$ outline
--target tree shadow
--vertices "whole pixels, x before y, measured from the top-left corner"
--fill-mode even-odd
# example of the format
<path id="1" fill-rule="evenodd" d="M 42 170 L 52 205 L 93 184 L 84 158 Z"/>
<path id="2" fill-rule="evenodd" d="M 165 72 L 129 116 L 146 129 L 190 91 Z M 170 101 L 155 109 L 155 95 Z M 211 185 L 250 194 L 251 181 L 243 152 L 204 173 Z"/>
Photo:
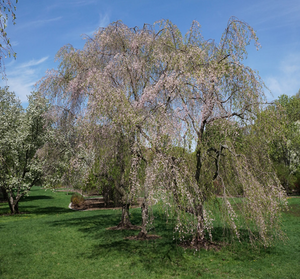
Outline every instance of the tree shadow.
<path id="1" fill-rule="evenodd" d="M 49 206 L 47 207 L 41 207 L 43 208 L 38 207 L 31 213 L 38 214 L 49 215 L 58 214 L 74 212 L 68 208 L 62 207 L 53 206 Z"/>
<path id="2" fill-rule="evenodd" d="M 221 243 L 225 241 L 229 243 L 223 246 L 220 251 L 216 251 L 212 250 L 208 251 L 202 250 L 198 251 L 182 248 L 178 239 L 178 235 L 174 234 L 174 229 L 175 221 L 167 224 L 165 218 L 159 216 L 155 218 L 155 229 L 149 231 L 149 234 L 156 234 L 162 237 L 161 239 L 149 240 L 130 240 L 126 237 L 137 235 L 140 231 L 118 230 L 108 230 L 107 228 L 117 225 L 121 218 L 121 210 L 101 210 L 88 214 L 94 214 L 87 217 L 86 212 L 74 212 L 74 217 L 62 220 L 54 221 L 49 225 L 57 227 L 75 227 L 79 232 L 83 233 L 84 237 L 93 239 L 97 242 L 87 250 L 76 255 L 80 261 L 81 258 L 96 260 L 102 258 L 113 259 L 119 259 L 127 262 L 133 267 L 137 265 L 150 272 L 160 272 L 162 269 L 171 271 L 175 268 L 184 274 L 184 267 L 190 265 L 185 254 L 191 255 L 198 253 L 205 257 L 209 255 L 213 255 L 221 260 L 225 257 L 229 256 L 232 260 L 241 261 L 247 261 L 265 257 L 266 255 L 274 252 L 274 248 L 253 248 L 247 239 L 248 232 L 245 230 L 238 230 L 244 239 L 242 243 L 232 239 L 230 235 L 235 234 L 231 230 L 220 227 L 215 227 L 212 231 L 213 237 L 213 241 Z M 131 211 L 130 219 L 133 225 L 140 225 L 141 219 L 141 215 L 140 210 L 136 209 Z M 201 265 L 197 269 L 197 273 L 201 274 Z"/>
<path id="3" fill-rule="evenodd" d="M 9 210 L 8 202 L 7 202 L 3 204 L 0 204 L 0 216 L 6 215 L 10 213 L 10 208 Z"/>
<path id="4" fill-rule="evenodd" d="M 22 203 L 30 201 L 43 200 L 45 200 L 54 199 L 54 198 L 48 195 L 32 195 L 30 196 L 26 196 L 21 198 L 20 202 Z"/>
<path id="5" fill-rule="evenodd" d="M 225 253 L 226 252 L 230 251 L 230 254 L 233 260 L 244 261 L 254 260 L 258 258 L 262 258 L 273 253 L 276 253 L 276 246 L 266 247 L 257 241 L 253 240 L 253 242 L 250 241 L 250 235 L 248 230 L 244 229 L 238 229 L 239 241 L 235 236 L 235 231 L 229 228 L 219 226 L 212 229 L 212 233 L 213 239 L 216 243 L 221 243 L 225 244 L 223 249 Z M 256 231 L 252 232 L 252 237 L 259 239 L 259 235 Z"/>
<path id="6" fill-rule="evenodd" d="M 22 205 L 22 203 L 20 203 L 19 207 L 19 211 L 22 213 L 23 211 L 26 215 L 30 214 L 43 215 L 51 215 L 58 214 L 74 212 L 69 209 L 69 208 L 53 206 L 44 207 L 32 206 Z M 17 214 L 14 216 L 20 216 L 21 214 Z"/>
<path id="7" fill-rule="evenodd" d="M 78 231 L 83 233 L 85 237 L 94 239 L 97 243 L 84 252 L 77 255 L 78 258 L 98 259 L 108 257 L 130 259 L 131 265 L 142 265 L 146 270 L 153 271 L 156 269 L 168 269 L 173 270 L 175 265 L 179 265 L 184 268 L 185 262 L 184 251 L 173 238 L 173 229 L 171 225 L 166 225 L 165 221 L 160 218 L 155 219 L 156 226 L 155 230 L 150 230 L 148 234 L 156 234 L 161 236 L 161 239 L 145 240 L 130 240 L 125 237 L 137 235 L 140 231 L 124 230 L 108 230 L 109 227 L 116 226 L 119 222 L 121 218 L 121 211 L 105 210 L 101 210 L 96 215 L 90 216 L 84 216 L 82 213 L 80 216 L 63 220 L 53 221 L 51 225 L 59 227 L 76 227 Z M 130 220 L 133 225 L 140 225 L 141 221 L 141 214 L 139 210 L 132 210 Z"/>
<path id="8" fill-rule="evenodd" d="M 184 256 L 184 250 L 173 242 L 166 239 L 160 239 L 148 241 L 139 241 L 124 239 L 120 239 L 110 242 L 103 242 L 93 246 L 91 250 L 84 253 L 80 256 L 92 259 L 106 258 L 112 257 L 129 260 L 131 267 L 138 265 L 142 265 L 142 268 L 150 272 L 159 272 L 160 269 L 172 271 L 175 265 L 183 268 L 188 262 Z"/>
<path id="9" fill-rule="evenodd" d="M 286 214 L 291 215 L 296 217 L 300 217 L 300 205 L 296 204 L 293 204 L 289 205 L 289 211 L 286 212 Z"/>
<path id="10" fill-rule="evenodd" d="M 88 237 L 93 235 L 96 239 L 104 234 L 104 235 L 114 233 L 114 231 L 108 230 L 106 229 L 113 226 L 118 224 L 121 218 L 121 212 L 115 212 L 112 210 L 100 210 L 92 216 L 84 216 L 88 212 L 78 211 L 73 211 L 75 218 L 69 218 L 66 220 L 60 221 L 56 221 L 52 222 L 52 226 L 67 227 L 74 227 L 78 228 L 78 231 L 85 233 Z M 100 230 L 104 232 L 99 235 Z M 69 210 L 68 212 L 70 212 L 70 208 Z"/>

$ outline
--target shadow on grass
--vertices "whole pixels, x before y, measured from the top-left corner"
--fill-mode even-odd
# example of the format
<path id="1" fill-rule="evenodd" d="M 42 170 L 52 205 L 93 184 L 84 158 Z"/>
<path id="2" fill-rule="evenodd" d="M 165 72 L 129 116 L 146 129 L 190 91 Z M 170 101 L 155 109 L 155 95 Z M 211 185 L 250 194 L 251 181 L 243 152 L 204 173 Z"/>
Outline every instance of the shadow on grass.
<path id="1" fill-rule="evenodd" d="M 289 205 L 289 211 L 286 212 L 286 214 L 291 215 L 296 217 L 300 217 L 300 205 L 296 204 L 291 204 L 293 205 Z"/>
<path id="2" fill-rule="evenodd" d="M 244 239 L 242 243 L 232 239 L 233 231 L 220 227 L 215 227 L 212 232 L 214 241 L 220 243 L 226 241 L 230 243 L 222 248 L 219 252 L 202 250 L 198 251 L 188 249 L 184 250 L 179 244 L 178 235 L 173 233 L 175 224 L 170 221 L 166 224 L 164 216 L 156 217 L 154 221 L 155 225 L 155 230 L 150 230 L 148 234 L 156 234 L 162 237 L 161 239 L 140 241 L 125 239 L 129 236 L 137 235 L 139 231 L 119 230 L 107 230 L 107 228 L 117 225 L 121 218 L 121 210 L 102 210 L 95 212 L 74 212 L 74 215 L 63 220 L 54 221 L 50 223 L 51 226 L 60 227 L 73 227 L 80 232 L 87 238 L 93 240 L 90 247 L 87 250 L 77 254 L 78 259 L 91 259 L 93 260 L 104 259 L 109 262 L 122 262 L 133 267 L 138 266 L 150 272 L 157 272 L 158 275 L 163 270 L 167 270 L 171 273 L 175 266 L 179 274 L 185 274 L 185 271 L 195 268 L 195 274 L 199 275 L 204 274 L 205 260 L 198 263 L 197 267 L 193 266 L 190 256 L 209 260 L 210 257 L 218 258 L 220 262 L 224 261 L 227 257 L 234 261 L 245 262 L 262 258 L 274 252 L 274 248 L 252 248 L 249 242 L 248 232 L 245 230 L 238 231 Z M 140 225 L 141 221 L 140 209 L 133 209 L 130 218 L 133 225 Z"/>
<path id="3" fill-rule="evenodd" d="M 68 208 L 62 207 L 50 206 L 48 207 L 38 208 L 32 212 L 35 214 L 45 214 L 50 215 L 55 214 L 68 213 L 73 212 Z"/>
<path id="4" fill-rule="evenodd" d="M 118 259 L 122 262 L 127 262 L 131 267 L 140 266 L 147 271 L 159 273 L 159 270 L 167 270 L 172 271 L 176 265 L 178 269 L 182 268 L 185 269 L 189 264 L 187 260 L 184 256 L 185 251 L 175 243 L 167 239 L 148 241 L 137 241 L 125 239 L 121 239 L 108 243 L 108 242 L 95 245 L 89 253 L 82 254 L 81 256 L 92 259 L 107 258 L 113 258 Z"/>
<path id="5" fill-rule="evenodd" d="M 21 204 L 19 208 L 20 212 L 26 212 L 26 214 L 46 215 L 60 214 L 64 213 L 68 213 L 72 212 L 69 208 L 53 206 L 44 207 L 32 206 L 28 206 Z"/>
<path id="6" fill-rule="evenodd" d="M 31 196 L 27 196 L 22 198 L 20 201 L 20 202 L 24 203 L 22 202 L 34 201 L 39 200 L 43 200 L 54 199 L 54 198 L 48 195 L 33 195 Z"/>
<path id="7" fill-rule="evenodd" d="M 89 236 L 89 237 L 93 235 L 96 239 L 99 237 L 108 235 L 112 233 L 117 232 L 115 231 L 107 230 L 107 228 L 118 225 L 121 218 L 121 211 L 117 212 L 110 210 L 100 210 L 92 216 L 87 216 L 83 214 L 88 212 L 72 211 L 76 217 L 67 219 L 60 221 L 54 221 L 51 225 L 55 226 L 76 227 L 80 231 L 84 233 Z"/>
<path id="8" fill-rule="evenodd" d="M 150 272 L 158 272 L 168 270 L 172 273 L 175 265 L 179 268 L 183 269 L 182 274 L 188 264 L 184 254 L 184 249 L 177 245 L 176 241 L 173 240 L 173 228 L 170 226 L 166 226 L 165 222 L 160 219 L 155 219 L 156 226 L 155 230 L 150 230 L 148 234 L 156 234 L 161 236 L 161 239 L 140 241 L 125 239 L 129 236 L 137 235 L 140 231 L 122 230 L 108 230 L 107 228 L 117 225 L 121 217 L 121 212 L 102 212 L 96 216 L 80 218 L 74 218 L 69 220 L 54 222 L 53 225 L 58 226 L 74 226 L 87 237 L 95 239 L 97 243 L 93 245 L 90 249 L 77 255 L 79 258 L 83 258 L 95 260 L 100 259 L 105 259 L 108 261 L 117 261 L 126 263 L 132 268 L 139 266 Z M 140 225 L 141 212 L 133 211 L 131 214 L 131 222 L 135 225 Z M 199 267 L 198 273 L 201 271 Z"/>
<path id="9" fill-rule="evenodd" d="M 8 203 L 4 204 L 1 204 L 0 207 L 0 217 L 5 216 L 11 213 L 10 208 L 9 209 Z"/>

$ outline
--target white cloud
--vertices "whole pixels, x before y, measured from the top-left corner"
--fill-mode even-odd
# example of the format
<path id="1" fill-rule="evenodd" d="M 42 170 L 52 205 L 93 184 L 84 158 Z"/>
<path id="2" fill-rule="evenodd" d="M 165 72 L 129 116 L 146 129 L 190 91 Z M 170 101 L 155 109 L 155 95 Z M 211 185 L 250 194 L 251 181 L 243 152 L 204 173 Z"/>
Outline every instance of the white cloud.
<path id="1" fill-rule="evenodd" d="M 63 1 L 59 0 L 57 1 L 49 1 L 50 3 L 47 7 L 46 5 L 46 9 L 49 13 L 49 11 L 61 9 L 66 8 L 70 9 L 70 7 L 73 8 L 82 7 L 94 4 L 97 4 L 97 0 L 65 0 Z"/>
<path id="2" fill-rule="evenodd" d="M 12 41 L 11 46 L 14 47 L 20 44 L 18 43 L 20 42 L 15 41 Z"/>
<path id="3" fill-rule="evenodd" d="M 109 13 L 105 13 L 104 15 L 100 14 L 99 27 L 106 27 L 110 22 L 110 18 Z"/>
<path id="4" fill-rule="evenodd" d="M 299 26 L 300 14 L 300 4 L 299 0 L 288 0 L 284 1 L 280 0 L 267 0 L 263 1 L 259 1 L 248 4 L 245 9 L 241 10 L 242 14 L 246 15 L 253 14 L 256 18 L 255 25 L 263 25 L 265 29 L 275 29 L 281 27 L 294 25 L 295 26 Z M 270 24 L 267 28 L 266 24 Z"/>
<path id="5" fill-rule="evenodd" d="M 60 17 L 58 17 L 47 19 L 37 20 L 25 23 L 21 25 L 16 25 L 16 29 L 20 30 L 22 29 L 35 28 L 39 28 L 46 24 L 53 22 L 58 21 L 62 19 L 61 15 Z"/>
<path id="6" fill-rule="evenodd" d="M 88 37 L 93 37 L 94 33 L 98 30 L 99 27 L 106 27 L 110 22 L 110 14 L 111 13 L 107 12 L 103 14 L 99 13 L 99 19 L 92 24 L 88 24 L 83 26 L 78 27 L 80 28 L 75 28 L 69 31 L 63 35 L 65 40 L 67 37 L 69 41 L 73 41 L 73 46 L 77 47 L 79 46 L 74 44 L 74 40 L 78 42 L 81 37 L 79 47 L 82 47 L 82 43 L 83 45 L 84 43 L 81 38 L 85 39 Z"/>
<path id="7" fill-rule="evenodd" d="M 19 66 L 17 67 L 20 68 L 25 68 L 38 65 L 42 63 L 48 59 L 50 57 L 48 56 L 46 57 L 44 57 L 38 60 L 33 60 L 35 59 L 28 61 L 30 62 L 23 63 Z"/>
<path id="8" fill-rule="evenodd" d="M 93 35 L 98 28 L 102 27 L 106 27 L 110 22 L 110 13 L 106 12 L 105 14 L 101 14 L 100 12 L 99 16 L 99 20 L 96 26 L 93 27 L 92 30 L 88 31 L 89 32 L 84 32 L 84 35 L 93 36 Z"/>
<path id="9" fill-rule="evenodd" d="M 74 2 L 73 0 L 72 3 L 72 4 L 78 6 L 84 6 L 94 4 L 97 2 L 94 0 L 78 0 Z"/>
<path id="10" fill-rule="evenodd" d="M 277 70 L 278 74 L 267 77 L 265 81 L 266 84 L 273 94 L 275 98 L 283 94 L 291 96 L 297 93 L 300 88 L 300 53 L 294 53 L 285 58 L 283 61 L 281 61 Z"/>
<path id="11" fill-rule="evenodd" d="M 27 102 L 27 97 L 32 91 L 35 84 L 40 78 L 43 71 L 40 66 L 44 62 L 48 59 L 48 56 L 42 58 L 38 60 L 31 60 L 22 64 L 18 65 L 14 62 L 7 65 L 6 69 L 7 81 L 2 81 L 0 86 L 9 86 L 10 91 L 13 91 L 19 98 L 23 102 Z"/>

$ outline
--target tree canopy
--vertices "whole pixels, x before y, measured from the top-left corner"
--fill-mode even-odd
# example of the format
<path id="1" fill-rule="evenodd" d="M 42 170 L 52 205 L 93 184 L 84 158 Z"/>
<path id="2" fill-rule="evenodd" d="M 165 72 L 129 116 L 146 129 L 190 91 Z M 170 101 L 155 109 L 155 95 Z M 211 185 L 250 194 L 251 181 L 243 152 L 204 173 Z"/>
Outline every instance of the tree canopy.
<path id="1" fill-rule="evenodd" d="M 41 164 L 36 156 L 39 149 L 43 146 L 46 139 L 46 130 L 44 126 L 45 122 L 43 118 L 43 114 L 46 110 L 46 102 L 38 98 L 38 93 L 33 93 L 29 98 L 29 104 L 25 112 L 15 94 L 9 91 L 8 86 L 0 90 L 0 178 L 0 187 L 7 197 L 10 208 L 12 213 L 18 213 L 18 203 L 23 196 L 27 194 L 30 189 L 40 181 L 42 173 L 41 170 Z"/>
<path id="2" fill-rule="evenodd" d="M 235 18 L 231 18 L 219 42 L 204 39 L 198 23 L 194 21 L 184 37 L 177 26 L 167 20 L 158 21 L 153 25 L 131 28 L 119 21 L 97 30 L 92 38 L 88 38 L 82 51 L 70 45 L 65 46 L 56 54 L 61 66 L 56 70 L 52 70 L 39 82 L 39 89 L 55 106 L 57 115 L 68 114 L 70 121 L 80 127 L 81 139 L 80 146 L 86 148 L 91 160 L 91 153 L 99 157 L 99 174 L 108 176 L 104 171 L 113 155 L 118 166 L 118 179 L 113 179 L 123 198 L 123 204 L 127 206 L 135 195 L 145 194 L 143 215 L 147 220 L 147 206 L 163 201 L 167 211 L 172 211 L 177 221 L 176 229 L 184 239 L 185 234 L 192 234 L 191 244 L 196 245 L 206 245 L 206 232 L 210 235 L 216 219 L 230 227 L 237 238 L 241 237 L 239 229 L 247 230 L 251 239 L 261 240 L 267 246 L 275 236 L 280 236 L 279 223 L 280 207 L 285 204 L 284 192 L 272 168 L 268 152 L 268 145 L 274 126 L 268 119 L 258 117 L 266 101 L 263 82 L 255 71 L 243 64 L 247 54 L 246 48 L 252 41 L 259 47 L 255 32 L 248 24 Z M 101 148 L 101 144 L 108 141 L 111 145 L 105 144 L 105 153 L 97 153 Z M 143 167 L 145 173 L 141 176 L 137 175 Z"/>
<path id="3" fill-rule="evenodd" d="M 277 174 L 282 184 L 285 188 L 287 192 L 291 192 L 294 190 L 300 189 L 300 164 L 299 160 L 300 154 L 300 103 L 299 92 L 295 95 L 290 97 L 286 95 L 282 95 L 275 101 L 273 105 L 268 108 L 268 111 L 273 110 L 279 115 L 279 120 L 284 128 L 281 135 L 273 138 L 270 147 L 270 155 L 275 166 Z"/>

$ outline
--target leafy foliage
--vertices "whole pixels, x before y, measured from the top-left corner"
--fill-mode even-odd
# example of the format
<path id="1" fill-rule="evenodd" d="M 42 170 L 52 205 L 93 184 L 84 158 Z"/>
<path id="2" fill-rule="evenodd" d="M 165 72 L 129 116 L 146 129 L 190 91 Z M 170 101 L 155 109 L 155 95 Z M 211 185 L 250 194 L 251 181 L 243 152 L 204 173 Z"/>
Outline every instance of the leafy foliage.
<path id="1" fill-rule="evenodd" d="M 299 162 L 300 154 L 300 101 L 299 94 L 294 96 L 289 97 L 285 95 L 280 96 L 274 103 L 273 107 L 269 107 L 268 112 L 272 110 L 279 114 L 279 120 L 282 124 L 284 128 L 283 132 L 272 140 L 270 146 L 270 155 L 275 166 L 277 174 L 282 184 L 288 193 L 294 190 L 300 191 L 299 185 L 300 177 L 300 160 Z"/>
<path id="2" fill-rule="evenodd" d="M 1 166 L 0 169 L 0 187 L 5 190 L 8 195 L 8 200 L 12 213 L 18 212 L 18 203 L 21 197 L 25 195 L 30 189 L 34 185 L 40 182 L 42 171 L 41 164 L 36 155 L 37 151 L 43 146 L 47 138 L 46 131 L 44 127 L 45 123 L 42 115 L 46 111 L 47 107 L 45 100 L 40 98 L 37 93 L 33 93 L 29 98 L 29 104 L 25 112 L 19 101 L 14 94 L 8 91 L 8 86 L 0 90 L 0 153 Z"/>
<path id="3" fill-rule="evenodd" d="M 130 28 L 119 21 L 98 30 L 92 38 L 88 38 L 83 50 L 77 50 L 72 45 L 63 46 L 56 56 L 60 63 L 58 70 L 52 70 L 39 82 L 39 90 L 52 101 L 57 118 L 67 113 L 70 120 L 63 128 L 66 132 L 75 125 L 79 132 L 77 139 L 78 147 L 85 151 L 84 162 L 95 163 L 95 157 L 99 158 L 98 175 L 111 183 L 120 194 L 123 205 L 127 208 L 133 198 L 139 194 L 144 193 L 143 229 L 148 221 L 148 207 L 160 201 L 176 216 L 177 224 L 175 228 L 181 235 L 192 234 L 192 244 L 197 246 L 206 243 L 206 233 L 211 234 L 215 214 L 212 207 L 217 194 L 223 199 L 218 208 L 221 212 L 223 224 L 230 227 L 239 239 L 238 227 L 251 231 L 251 239 L 260 240 L 266 247 L 278 236 L 282 236 L 280 229 L 280 212 L 285 203 L 285 194 L 270 162 L 268 145 L 274 133 L 278 133 L 281 128 L 279 124 L 275 125 L 276 113 L 269 118 L 259 117 L 266 100 L 263 83 L 256 72 L 243 64 L 247 54 L 246 47 L 252 42 L 259 47 L 255 32 L 248 24 L 235 18 L 231 18 L 219 42 L 203 39 L 198 22 L 193 22 L 189 31 L 183 36 L 176 25 L 166 19 L 151 25 L 145 25 L 141 28 Z M 89 167 L 81 167 L 86 179 L 89 175 Z M 239 202 L 231 198 L 238 195 L 244 196 Z M 77 162 L 79 158 L 75 151 L 72 158 Z"/>

